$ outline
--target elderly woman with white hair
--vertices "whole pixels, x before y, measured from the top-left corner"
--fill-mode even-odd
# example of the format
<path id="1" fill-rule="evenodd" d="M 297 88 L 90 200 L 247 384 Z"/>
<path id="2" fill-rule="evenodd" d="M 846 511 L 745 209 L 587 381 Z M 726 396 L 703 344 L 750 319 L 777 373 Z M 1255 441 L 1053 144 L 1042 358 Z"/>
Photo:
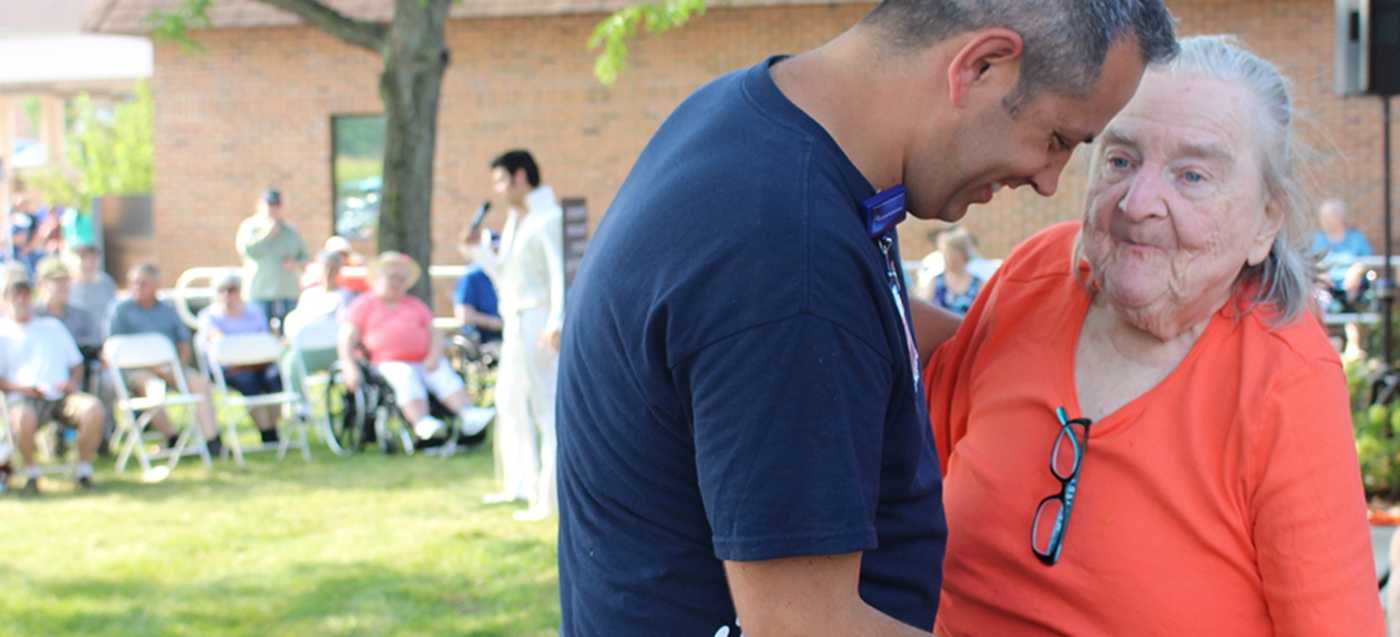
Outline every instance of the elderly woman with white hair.
<path id="1" fill-rule="evenodd" d="M 956 336 L 940 347 L 927 369 L 930 414 L 944 477 L 944 501 L 950 528 L 937 635 L 1380 635 L 1383 630 L 1341 363 L 1311 308 L 1308 213 L 1296 179 L 1291 101 L 1285 80 L 1273 66 L 1224 36 L 1184 39 L 1179 58 L 1146 74 L 1136 95 L 1094 145 L 1083 220 L 1051 227 L 1020 245 L 984 289 Z"/>
<path id="2" fill-rule="evenodd" d="M 473 435 L 483 430 L 489 420 L 471 405 L 464 382 L 445 362 L 441 339 L 432 327 L 432 314 L 426 303 L 407 293 L 421 274 L 421 268 L 406 254 L 388 250 L 369 264 L 371 291 L 356 298 L 344 311 L 340 333 L 339 352 L 345 385 L 353 391 L 362 381 L 356 360 L 361 350 L 375 371 L 393 390 L 399 409 L 420 438 L 429 438 L 441 432 L 446 425 L 429 413 L 428 391 L 460 417 L 463 435 Z"/>

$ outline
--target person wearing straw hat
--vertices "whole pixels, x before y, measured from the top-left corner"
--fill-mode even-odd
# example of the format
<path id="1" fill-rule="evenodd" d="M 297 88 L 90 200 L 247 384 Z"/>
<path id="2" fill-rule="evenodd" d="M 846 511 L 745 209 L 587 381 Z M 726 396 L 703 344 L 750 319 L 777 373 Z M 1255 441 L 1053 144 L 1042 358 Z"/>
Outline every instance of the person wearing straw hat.
<path id="1" fill-rule="evenodd" d="M 0 378 L 0 391 L 4 391 L 9 408 L 8 417 L 14 428 L 20 453 L 25 465 L 26 482 L 22 494 L 38 495 L 40 471 L 35 459 L 36 448 L 35 435 L 40 425 L 51 420 L 78 430 L 77 443 L 80 458 L 73 475 L 79 489 L 92 489 L 92 463 L 101 439 L 104 409 L 95 397 L 79 391 L 83 359 L 72 336 L 60 321 L 54 318 L 34 315 L 32 304 L 32 282 L 22 264 L 9 263 L 0 274 L 5 316 L 0 321 L 0 347 L 5 363 L 4 373 Z"/>
<path id="2" fill-rule="evenodd" d="M 71 292 L 71 277 L 67 267 L 60 257 L 51 255 L 40 260 L 36 265 L 36 277 L 38 281 L 38 294 L 39 304 L 35 309 L 36 314 L 55 318 L 62 322 L 79 347 L 99 347 L 102 343 L 102 329 L 96 317 L 70 302 Z"/>
<path id="3" fill-rule="evenodd" d="M 478 434 L 490 420 L 471 404 L 463 381 L 446 363 L 440 338 L 432 328 L 432 312 L 425 303 L 408 293 L 421 274 L 421 267 L 404 253 L 387 250 L 368 264 L 371 292 L 359 297 L 345 310 L 338 349 L 346 387 L 352 391 L 363 381 L 357 363 L 357 352 L 363 350 L 374 370 L 392 389 L 403 415 L 420 439 L 430 438 L 442 431 L 446 425 L 429 413 L 427 397 L 429 391 L 462 420 L 462 434 Z"/>

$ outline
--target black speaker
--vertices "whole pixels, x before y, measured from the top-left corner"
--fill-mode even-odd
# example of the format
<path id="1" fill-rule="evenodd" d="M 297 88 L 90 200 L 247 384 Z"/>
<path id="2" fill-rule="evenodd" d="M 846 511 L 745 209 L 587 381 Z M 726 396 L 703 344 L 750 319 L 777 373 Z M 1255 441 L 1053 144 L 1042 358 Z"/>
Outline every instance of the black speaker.
<path id="1" fill-rule="evenodd" d="M 1400 95 L 1400 0 L 1334 0 L 1336 25 L 1335 68 L 1335 90 L 1342 95 Z"/>
<path id="2" fill-rule="evenodd" d="M 1400 94 L 1400 0 L 1369 0 L 1369 15 L 1362 13 L 1362 42 L 1366 45 L 1367 53 L 1363 75 L 1367 94 L 1388 96 Z"/>

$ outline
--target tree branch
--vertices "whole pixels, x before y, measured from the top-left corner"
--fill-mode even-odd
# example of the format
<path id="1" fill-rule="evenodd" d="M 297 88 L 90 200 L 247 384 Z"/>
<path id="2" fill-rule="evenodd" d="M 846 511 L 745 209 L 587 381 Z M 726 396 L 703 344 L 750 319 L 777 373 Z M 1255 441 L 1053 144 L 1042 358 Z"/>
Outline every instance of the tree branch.
<path id="1" fill-rule="evenodd" d="M 257 0 L 258 2 L 284 10 L 297 15 L 315 27 L 350 44 L 370 50 L 376 53 L 381 53 L 387 37 L 387 28 L 382 25 L 353 19 L 339 12 L 318 0 Z"/>
<path id="2" fill-rule="evenodd" d="M 595 61 L 594 73 L 597 80 L 606 87 L 612 85 L 625 67 L 628 54 L 627 41 L 636 37 L 638 28 L 643 25 L 649 33 L 658 34 L 683 26 L 695 15 L 703 14 L 708 0 L 652 0 L 646 3 L 619 9 L 598 23 L 588 42 L 589 50 L 603 49 Z"/>

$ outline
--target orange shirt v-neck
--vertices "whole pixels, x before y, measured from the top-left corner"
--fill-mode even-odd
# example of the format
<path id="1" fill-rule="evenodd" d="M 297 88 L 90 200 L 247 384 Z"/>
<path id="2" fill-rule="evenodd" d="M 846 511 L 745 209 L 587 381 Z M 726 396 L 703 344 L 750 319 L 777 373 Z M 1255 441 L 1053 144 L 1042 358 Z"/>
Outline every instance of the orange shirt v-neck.
<path id="1" fill-rule="evenodd" d="M 1317 320 L 1307 315 L 1280 329 L 1271 329 L 1257 313 L 1218 312 L 1185 359 L 1159 385 L 1092 425 L 1060 559 L 1054 567 L 1041 564 L 1030 550 L 1031 518 L 1041 499 L 1060 490 L 1047 465 L 1059 427 L 1053 411 L 1063 404 L 1072 419 L 1080 415 L 1074 387 L 1073 351 L 1091 297 L 1070 275 L 1070 254 L 1078 223 L 1056 225 L 1021 244 L 983 291 L 956 336 L 937 351 L 926 372 L 931 419 L 944 477 L 944 501 L 949 528 L 942 597 L 935 633 L 943 637 L 1041 635 L 1318 635 L 1369 636 L 1383 633 L 1344 378 L 1339 362 Z"/>

